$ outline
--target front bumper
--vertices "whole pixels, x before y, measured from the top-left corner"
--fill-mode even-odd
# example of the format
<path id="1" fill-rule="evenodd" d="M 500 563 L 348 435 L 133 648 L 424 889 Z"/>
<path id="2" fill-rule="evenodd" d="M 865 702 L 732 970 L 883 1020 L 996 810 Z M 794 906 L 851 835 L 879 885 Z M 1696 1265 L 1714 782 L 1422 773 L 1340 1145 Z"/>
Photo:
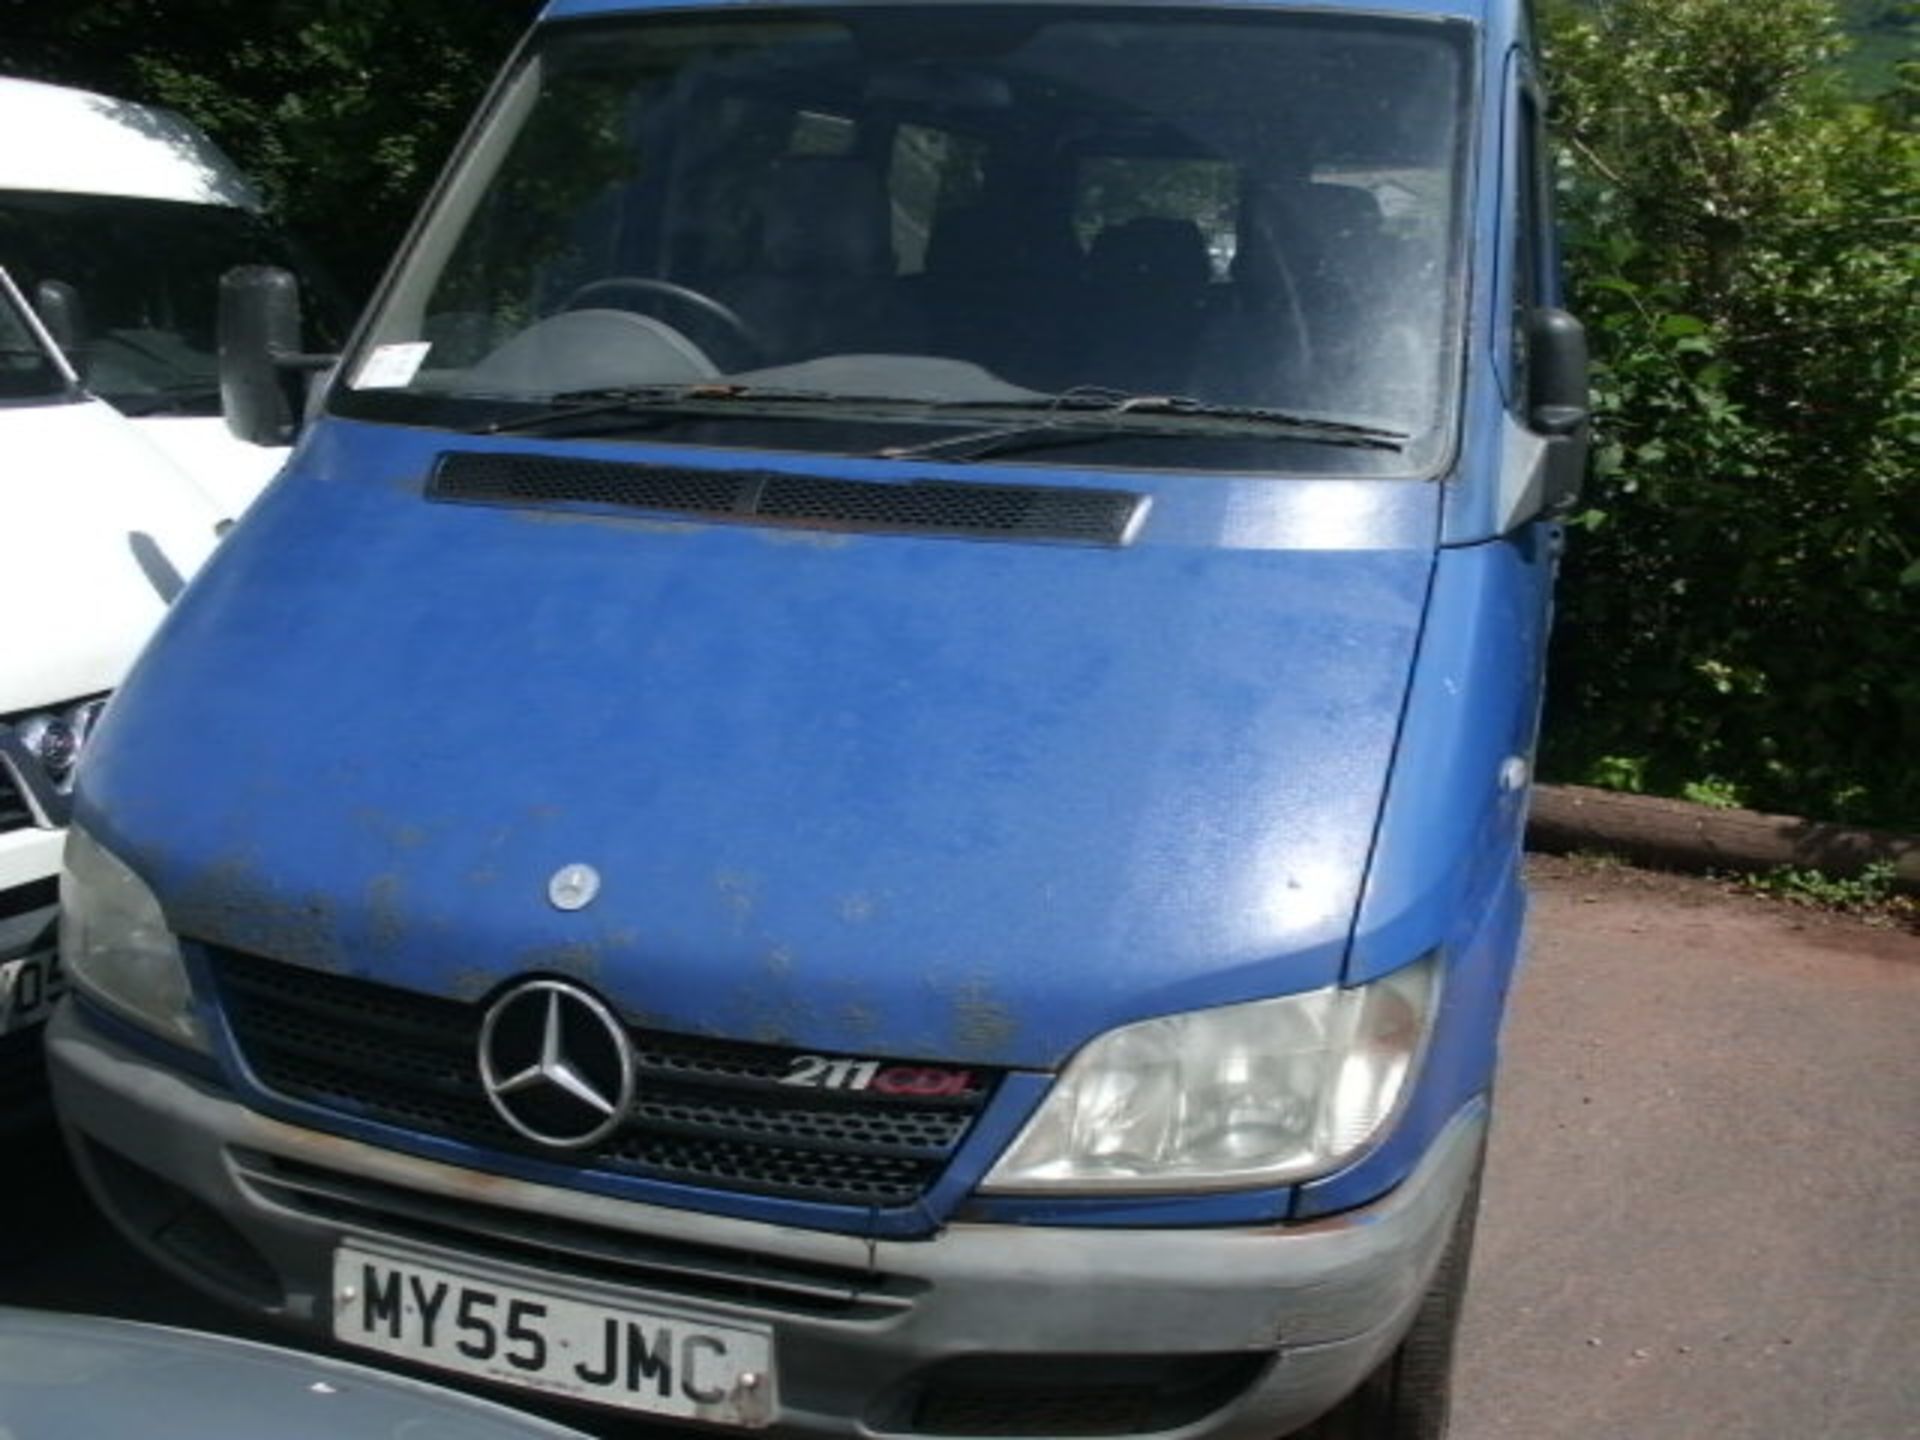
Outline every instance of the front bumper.
<path id="1" fill-rule="evenodd" d="M 1127 1433 L 1228 1440 L 1284 1434 L 1333 1406 L 1390 1352 L 1411 1320 L 1468 1194 L 1485 1139 L 1482 1107 L 1462 1111 L 1402 1187 L 1366 1210 L 1300 1225 L 1198 1230 L 952 1225 L 928 1241 L 876 1241 L 638 1204 L 460 1169 L 274 1121 L 242 1107 L 216 1084 L 162 1068 L 94 1026 L 81 1006 L 66 1005 L 49 1028 L 49 1062 L 62 1123 L 96 1199 L 135 1242 L 190 1280 L 248 1308 L 324 1334 L 330 1332 L 332 1251 L 344 1236 L 375 1239 L 442 1262 L 521 1270 L 537 1283 L 618 1289 L 724 1322 L 770 1325 L 775 1337 L 779 1428 L 818 1435 Z M 1069 1429 L 1060 1408 L 1085 1400 Z"/>
<path id="2" fill-rule="evenodd" d="M 31 884 L 59 876 L 66 833 L 64 829 L 50 829 L 34 826 L 0 832 L 0 895 Z"/>

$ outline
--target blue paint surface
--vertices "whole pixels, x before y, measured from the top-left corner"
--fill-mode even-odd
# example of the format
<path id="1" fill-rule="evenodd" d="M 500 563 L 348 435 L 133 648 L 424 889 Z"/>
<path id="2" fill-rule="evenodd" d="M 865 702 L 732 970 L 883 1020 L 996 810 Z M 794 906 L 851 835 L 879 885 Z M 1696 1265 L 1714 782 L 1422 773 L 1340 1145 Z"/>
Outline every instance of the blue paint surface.
<path id="1" fill-rule="evenodd" d="M 419 485 L 448 436 L 323 421 L 294 480 L 273 490 L 171 615 L 162 646 L 128 681 L 91 751 L 82 812 L 154 884 L 176 925 L 195 937 L 469 1000 L 529 971 L 575 975 L 649 1025 L 830 1049 L 1050 1068 L 1103 1029 L 1144 1016 L 1317 987 L 1339 975 L 1426 596 L 1439 489 L 1416 482 L 1290 482 L 1142 476 L 1154 506 L 1138 544 L 1113 550 L 591 520 L 425 502 Z M 547 878 L 578 861 L 606 877 L 592 907 L 566 915 L 546 901 Z"/>
<path id="2" fill-rule="evenodd" d="M 1413 1094 L 1381 1144 L 1343 1172 L 1302 1188 L 1296 1214 L 1317 1215 L 1360 1205 L 1400 1183 L 1459 1108 L 1492 1089 L 1501 1019 L 1517 958 L 1526 904 L 1520 866 L 1558 539 L 1551 526 L 1535 523 L 1500 541 L 1441 552 L 1431 609 L 1347 968 L 1348 983 L 1361 983 L 1404 965 L 1410 955 L 1438 946 L 1443 962 L 1440 1010 Z"/>
<path id="3" fill-rule="evenodd" d="M 1027 1224 L 1258 1224 L 1352 1209 L 1397 1185 L 1460 1108 L 1486 1102 L 1525 909 L 1518 864 L 1525 792 L 1500 788 L 1502 762 L 1532 755 L 1555 543 L 1545 525 L 1498 535 L 1510 135 L 1501 120 L 1516 7 L 1420 0 L 1398 11 L 1486 18 L 1476 150 L 1465 425 L 1445 483 L 934 466 L 617 443 L 486 440 L 327 418 L 177 606 L 92 742 L 78 806 L 83 821 L 148 879 L 182 932 L 289 961 L 472 1001 L 535 971 L 578 977 L 646 1026 L 847 1053 L 994 1063 L 1014 1071 L 937 1188 L 914 1210 L 874 1213 L 600 1177 L 354 1122 L 331 1126 L 423 1155 L 641 1200 L 858 1233 L 923 1235 L 953 1216 Z M 1060 1065 L 1099 1032 L 1144 1017 L 1375 978 L 1439 947 L 1445 960 L 1440 1018 L 1406 1109 L 1380 1145 L 1339 1174 L 1297 1189 L 1101 1201 L 969 1197 Z M 1119 550 L 843 534 L 433 504 L 421 492 L 435 457 L 450 447 L 792 471 L 879 481 L 946 478 L 1138 489 L 1152 504 L 1136 543 Z M 563 914 L 545 900 L 549 876 L 583 861 L 606 881 L 593 906 Z M 222 1076 L 255 1106 L 297 1122 L 313 1114 L 260 1092 L 225 1045 Z M 550 18 L 660 7 L 558 0 Z"/>

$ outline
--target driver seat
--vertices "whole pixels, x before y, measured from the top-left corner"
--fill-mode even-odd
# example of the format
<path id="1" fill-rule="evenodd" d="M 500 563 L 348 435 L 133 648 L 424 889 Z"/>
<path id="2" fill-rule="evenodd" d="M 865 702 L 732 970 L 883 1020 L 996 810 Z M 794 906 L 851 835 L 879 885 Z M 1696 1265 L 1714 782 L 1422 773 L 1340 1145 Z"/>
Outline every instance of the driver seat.
<path id="1" fill-rule="evenodd" d="M 758 205 L 759 265 L 728 287 L 727 300 L 763 341 L 771 364 L 785 363 L 831 354 L 916 352 L 921 349 L 910 312 L 895 288 L 890 206 L 881 175 L 857 158 L 808 156 L 779 160 L 768 177 Z"/>

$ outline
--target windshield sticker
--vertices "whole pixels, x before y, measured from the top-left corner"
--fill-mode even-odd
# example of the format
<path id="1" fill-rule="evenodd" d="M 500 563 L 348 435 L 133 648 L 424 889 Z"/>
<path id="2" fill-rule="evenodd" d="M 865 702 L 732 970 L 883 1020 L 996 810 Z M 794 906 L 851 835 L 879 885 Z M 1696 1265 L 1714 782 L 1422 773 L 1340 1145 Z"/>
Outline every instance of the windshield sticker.
<path id="1" fill-rule="evenodd" d="M 355 389 L 401 388 L 410 384 L 424 362 L 431 347 L 431 342 L 411 342 L 380 345 L 374 348 L 361 365 L 353 383 Z"/>

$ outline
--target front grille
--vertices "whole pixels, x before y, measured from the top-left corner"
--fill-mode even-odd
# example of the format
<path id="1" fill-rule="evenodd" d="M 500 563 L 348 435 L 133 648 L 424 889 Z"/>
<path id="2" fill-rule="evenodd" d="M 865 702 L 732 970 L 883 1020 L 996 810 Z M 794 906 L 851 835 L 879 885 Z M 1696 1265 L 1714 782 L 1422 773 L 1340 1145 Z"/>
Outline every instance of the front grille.
<path id="1" fill-rule="evenodd" d="M 52 910 L 58 903 L 58 877 L 48 878 L 0 891 L 0 935 L 4 935 L 10 946 L 23 950 L 54 949 L 56 928 L 50 917 L 40 934 L 9 933 L 13 928 L 4 923 L 36 912 Z M 20 946 L 24 934 L 26 943 Z"/>
<path id="2" fill-rule="evenodd" d="M 991 1093 L 999 1073 L 975 1067 L 965 1092 L 936 1099 L 782 1085 L 800 1051 L 784 1048 L 629 1029 L 638 1086 L 624 1125 L 590 1147 L 560 1151 L 526 1141 L 496 1116 L 479 1082 L 477 1050 L 483 1007 L 289 966 L 222 949 L 209 949 L 224 1008 L 239 1051 L 260 1085 L 272 1093 L 335 1113 L 500 1151 L 564 1160 L 578 1168 L 718 1189 L 844 1205 L 895 1207 L 912 1204 L 936 1182 Z"/>
<path id="3" fill-rule="evenodd" d="M 4 761 L 0 761 L 0 833 L 27 828 L 34 823 L 32 812 L 20 787 L 13 777 Z"/>
<path id="4" fill-rule="evenodd" d="M 1061 486 L 1034 486 L 946 482 L 887 483 L 790 475 L 761 471 L 721 471 L 560 458 L 519 453 L 459 452 L 440 456 L 425 492 L 431 499 L 524 507 L 569 504 L 651 511 L 782 526 L 964 538 L 1048 541 L 1113 546 L 1126 544 L 1146 503 L 1135 493 Z"/>

